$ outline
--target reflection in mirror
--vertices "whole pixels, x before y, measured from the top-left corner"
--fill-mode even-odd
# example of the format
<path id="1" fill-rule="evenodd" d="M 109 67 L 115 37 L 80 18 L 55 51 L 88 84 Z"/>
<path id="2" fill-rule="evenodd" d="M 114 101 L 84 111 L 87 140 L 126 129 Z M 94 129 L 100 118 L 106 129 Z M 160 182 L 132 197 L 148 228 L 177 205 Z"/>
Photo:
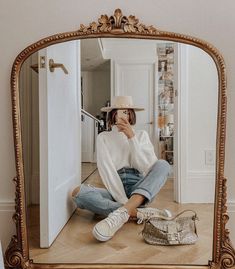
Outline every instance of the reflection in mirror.
<path id="1" fill-rule="evenodd" d="M 35 53 L 24 62 L 20 74 L 20 98 L 27 207 L 30 258 L 39 263 L 92 263 L 207 264 L 212 257 L 212 243 L 215 173 L 216 126 L 218 90 L 218 80 L 216 67 L 210 56 L 200 49 L 193 46 L 164 41 L 115 38 L 100 38 L 66 42 L 50 46 Z M 176 246 L 150 245 L 145 242 L 141 234 L 146 218 L 150 216 L 167 217 L 174 216 L 186 209 L 195 210 L 200 220 L 196 222 L 198 238 L 196 244 Z M 178 236 L 182 236 L 178 230 Z"/>

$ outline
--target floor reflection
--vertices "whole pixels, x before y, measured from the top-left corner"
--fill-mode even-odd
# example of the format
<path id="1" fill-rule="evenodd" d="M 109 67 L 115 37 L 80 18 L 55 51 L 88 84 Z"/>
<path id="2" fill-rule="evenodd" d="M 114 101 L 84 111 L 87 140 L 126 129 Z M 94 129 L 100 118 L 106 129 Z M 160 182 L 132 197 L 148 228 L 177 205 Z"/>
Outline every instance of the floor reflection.
<path id="1" fill-rule="evenodd" d="M 213 204 L 178 204 L 173 201 L 173 180 L 169 178 L 167 182 L 151 205 L 151 207 L 166 208 L 170 209 L 175 213 L 185 209 L 192 209 L 197 212 L 200 220 L 197 224 L 197 228 L 199 236 L 199 240 L 195 245 L 185 246 L 154 246 L 146 244 L 143 240 L 140 232 L 142 231 L 144 225 L 137 225 L 135 222 L 131 221 L 124 225 L 110 241 L 103 243 L 97 241 L 93 237 L 91 232 L 93 227 L 100 219 L 88 211 L 77 209 L 67 224 L 49 249 L 39 249 L 39 206 L 31 206 L 29 209 L 29 230 L 30 258 L 37 263 L 115 263 L 154 264 L 208 264 L 212 254 L 213 222 Z M 103 186 L 98 173 L 97 168 L 94 172 L 94 165 L 89 166 L 87 162 L 83 168 L 83 180 L 90 174 L 86 182 L 99 187 Z"/>

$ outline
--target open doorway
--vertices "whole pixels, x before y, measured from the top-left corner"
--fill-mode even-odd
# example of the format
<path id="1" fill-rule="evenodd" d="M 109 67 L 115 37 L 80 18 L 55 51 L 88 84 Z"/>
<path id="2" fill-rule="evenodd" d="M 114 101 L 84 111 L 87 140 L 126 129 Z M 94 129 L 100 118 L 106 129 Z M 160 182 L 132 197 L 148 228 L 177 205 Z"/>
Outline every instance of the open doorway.
<path id="1" fill-rule="evenodd" d="M 100 111 L 101 107 L 106 105 L 110 102 L 111 96 L 110 90 L 111 84 L 111 64 L 109 59 L 104 59 L 102 51 L 102 47 L 99 39 L 93 39 L 89 40 L 82 40 L 81 43 L 81 105 L 82 113 L 81 117 L 82 131 L 81 137 L 82 137 L 81 167 L 82 171 L 82 182 L 84 182 L 97 170 L 96 159 L 96 136 L 106 128 L 105 122 L 106 122 L 105 114 Z"/>

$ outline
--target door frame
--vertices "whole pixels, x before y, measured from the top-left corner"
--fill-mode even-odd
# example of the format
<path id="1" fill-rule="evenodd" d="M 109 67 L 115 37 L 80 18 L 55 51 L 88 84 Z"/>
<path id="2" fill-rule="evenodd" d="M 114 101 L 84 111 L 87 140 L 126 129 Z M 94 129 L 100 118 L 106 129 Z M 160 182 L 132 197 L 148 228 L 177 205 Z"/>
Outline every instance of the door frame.
<path id="1" fill-rule="evenodd" d="M 175 43 L 175 51 L 174 80 L 174 87 L 175 91 L 174 100 L 174 119 L 175 123 L 174 148 L 174 200 L 178 203 L 182 203 L 185 199 L 184 200 L 185 187 L 187 176 L 187 168 L 188 166 L 187 161 L 188 153 L 187 155 L 188 135 L 188 117 L 187 113 L 188 97 L 187 90 L 188 81 L 187 58 L 187 45 L 183 44 Z"/>

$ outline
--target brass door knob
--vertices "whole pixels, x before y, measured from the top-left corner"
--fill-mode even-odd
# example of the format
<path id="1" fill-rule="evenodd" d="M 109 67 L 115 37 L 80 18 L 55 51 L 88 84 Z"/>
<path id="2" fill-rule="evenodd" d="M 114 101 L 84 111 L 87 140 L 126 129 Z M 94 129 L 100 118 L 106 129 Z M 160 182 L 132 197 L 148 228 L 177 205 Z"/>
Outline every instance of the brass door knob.
<path id="1" fill-rule="evenodd" d="M 55 63 L 53 59 L 50 59 L 49 62 L 49 68 L 50 72 L 54 72 L 55 68 L 60 68 L 65 72 L 63 73 L 68 74 L 68 72 L 64 65 L 60 63 Z"/>

